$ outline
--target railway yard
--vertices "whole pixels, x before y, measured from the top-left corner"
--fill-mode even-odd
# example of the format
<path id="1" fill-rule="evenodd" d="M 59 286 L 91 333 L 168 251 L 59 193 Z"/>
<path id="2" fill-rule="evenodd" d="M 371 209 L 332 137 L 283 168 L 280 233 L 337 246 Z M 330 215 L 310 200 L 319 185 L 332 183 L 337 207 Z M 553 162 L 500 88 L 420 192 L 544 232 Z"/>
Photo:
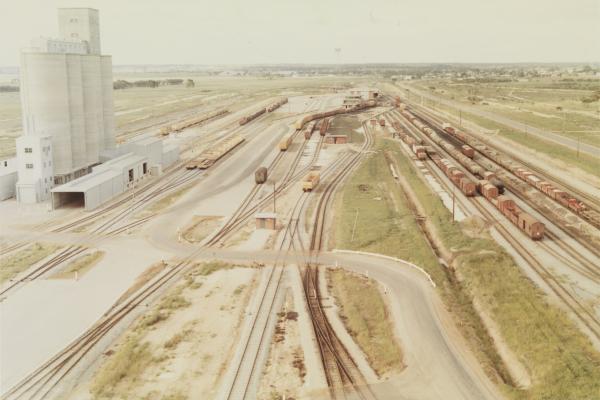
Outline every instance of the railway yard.
<path id="1" fill-rule="evenodd" d="M 152 136 L 179 148 L 180 160 L 90 212 L 69 205 L 50 212 L 39 204 L 19 210 L 14 201 L 1 202 L 0 361 L 0 395 L 2 399 L 346 399 L 600 399 L 600 186 L 571 172 L 539 164 L 517 150 L 506 151 L 506 140 L 483 134 L 442 109 L 407 96 L 406 88 L 364 77 L 260 81 L 248 78 L 196 80 L 196 89 L 124 89 L 115 98 L 119 143 Z M 598 145 L 588 137 L 585 150 Z"/>

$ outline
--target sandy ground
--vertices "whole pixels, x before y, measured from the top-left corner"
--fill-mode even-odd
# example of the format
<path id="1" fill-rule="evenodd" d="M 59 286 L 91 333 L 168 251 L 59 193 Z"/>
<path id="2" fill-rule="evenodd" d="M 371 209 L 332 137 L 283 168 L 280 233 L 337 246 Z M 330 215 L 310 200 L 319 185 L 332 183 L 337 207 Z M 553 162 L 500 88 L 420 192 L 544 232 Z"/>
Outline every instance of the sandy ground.
<path id="1" fill-rule="evenodd" d="M 144 241 L 136 238 L 121 238 L 118 240 L 101 244 L 98 250 L 104 251 L 105 255 L 95 267 L 78 280 L 39 279 L 28 283 L 10 294 L 0 305 L 0 371 L 0 391 L 2 392 L 36 367 L 56 353 L 99 319 L 102 314 L 108 309 L 148 266 L 168 256 L 168 254 L 146 246 Z M 43 332 L 43 340 L 40 340 L 40 332 Z"/>
<path id="2" fill-rule="evenodd" d="M 238 330 L 248 299 L 255 287 L 257 270 L 250 268 L 236 268 L 217 271 L 207 276 L 196 276 L 194 284 L 183 291 L 182 295 L 190 302 L 189 306 L 176 310 L 164 321 L 158 323 L 151 328 L 129 331 L 108 351 L 117 353 L 125 340 L 132 335 L 140 335 L 140 342 L 148 342 L 154 359 L 133 382 L 126 378 L 115 390 L 120 394 L 110 398 L 165 398 L 165 396 L 178 394 L 191 399 L 213 399 L 222 374 L 231 357 L 232 349 L 238 338 Z"/>
<path id="3" fill-rule="evenodd" d="M 284 396 L 288 398 L 299 398 L 305 381 L 306 369 L 304 353 L 300 343 L 300 333 L 298 323 L 298 314 L 295 310 L 293 295 L 288 291 L 282 308 L 278 314 L 278 318 L 267 364 L 258 391 L 257 399 L 271 399 L 275 396 Z"/>

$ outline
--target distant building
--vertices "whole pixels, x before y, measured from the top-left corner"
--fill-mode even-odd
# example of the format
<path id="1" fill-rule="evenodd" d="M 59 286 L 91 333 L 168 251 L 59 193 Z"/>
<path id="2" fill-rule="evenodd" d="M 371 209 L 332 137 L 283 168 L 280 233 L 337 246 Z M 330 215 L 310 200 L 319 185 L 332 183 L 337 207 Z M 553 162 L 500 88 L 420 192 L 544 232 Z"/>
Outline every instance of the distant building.
<path id="1" fill-rule="evenodd" d="M 17 162 L 16 158 L 11 158 L 9 159 L 0 160 L 0 200 L 5 200 L 15 196 L 15 187 L 17 180 L 18 176 L 17 169 Z"/>
<path id="2" fill-rule="evenodd" d="M 17 142 L 17 153 L 19 176 L 17 186 L 17 200 L 28 203 L 47 200 L 54 184 L 62 184 L 88 173 L 94 165 L 98 164 L 101 151 L 115 148 L 112 63 L 111 56 L 101 55 L 98 10 L 85 8 L 67 8 L 58 10 L 60 39 L 39 38 L 32 41 L 32 47 L 23 51 L 21 58 L 21 95 L 23 126 L 24 132 Z M 50 166 L 38 164 L 51 162 Z M 52 160 L 45 160 L 49 153 Z"/>

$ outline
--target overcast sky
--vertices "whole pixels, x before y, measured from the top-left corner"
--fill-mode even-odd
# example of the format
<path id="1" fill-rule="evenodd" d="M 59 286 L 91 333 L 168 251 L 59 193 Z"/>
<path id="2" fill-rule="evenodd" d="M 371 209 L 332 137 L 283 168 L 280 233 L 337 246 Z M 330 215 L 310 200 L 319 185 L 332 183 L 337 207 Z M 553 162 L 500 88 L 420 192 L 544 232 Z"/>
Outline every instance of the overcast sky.
<path id="1" fill-rule="evenodd" d="M 600 62 L 600 0 L 226 0 L 0 0 L 0 66 L 18 66 L 20 48 L 27 46 L 32 38 L 40 36 L 57 37 L 56 7 L 92 7 L 100 10 L 102 53 L 113 55 L 113 64 L 237 64 L 280 63 L 478 62 Z"/>

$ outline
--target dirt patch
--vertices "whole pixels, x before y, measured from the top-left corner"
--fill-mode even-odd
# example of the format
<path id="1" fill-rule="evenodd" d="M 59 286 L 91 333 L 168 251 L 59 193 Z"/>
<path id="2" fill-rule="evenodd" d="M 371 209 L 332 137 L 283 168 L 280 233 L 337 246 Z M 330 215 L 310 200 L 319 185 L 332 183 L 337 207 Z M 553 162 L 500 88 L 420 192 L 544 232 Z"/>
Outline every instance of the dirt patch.
<path id="1" fill-rule="evenodd" d="M 243 317 L 244 309 L 256 284 L 256 269 L 235 267 L 227 264 L 209 263 L 200 265 L 189 273 L 144 315 L 133 326 L 106 355 L 106 359 L 90 385 L 90 391 L 95 399 L 197 399 L 214 397 L 223 371 L 230 360 L 239 334 L 238 330 Z"/>
<path id="2" fill-rule="evenodd" d="M 79 257 L 69 263 L 59 271 L 50 276 L 50 279 L 77 279 L 83 276 L 97 264 L 103 257 L 105 253 L 102 251 L 94 251 Z"/>
<path id="3" fill-rule="evenodd" d="M 291 309 L 294 305 L 292 293 L 288 290 L 282 310 L 278 314 L 278 318 L 268 360 L 258 391 L 257 399 L 278 399 L 284 397 L 288 399 L 301 397 L 304 393 L 304 388 L 306 372 L 304 353 L 301 346 L 297 319 L 299 314 Z"/>
<path id="4" fill-rule="evenodd" d="M 191 243 L 197 243 L 203 240 L 218 227 L 221 222 L 222 217 L 216 216 L 194 216 L 191 223 L 183 229 L 182 235 L 183 239 Z"/>
<path id="5" fill-rule="evenodd" d="M 23 249 L 0 259 L 0 283 L 4 282 L 15 277 L 29 268 L 58 250 L 60 246 L 44 243 L 35 243 Z"/>

